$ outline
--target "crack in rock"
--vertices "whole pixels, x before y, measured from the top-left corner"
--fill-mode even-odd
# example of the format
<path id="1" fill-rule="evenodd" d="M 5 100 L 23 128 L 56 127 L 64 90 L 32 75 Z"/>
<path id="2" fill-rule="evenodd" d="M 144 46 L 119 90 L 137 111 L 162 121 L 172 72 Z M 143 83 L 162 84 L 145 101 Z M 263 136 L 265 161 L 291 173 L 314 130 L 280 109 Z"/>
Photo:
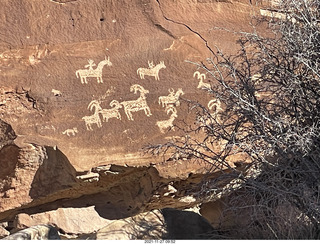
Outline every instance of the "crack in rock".
<path id="1" fill-rule="evenodd" d="M 63 4 L 71 2 L 74 2 L 78 0 L 50 0 L 51 2 L 59 4 Z"/>
<path id="2" fill-rule="evenodd" d="M 165 16 L 164 12 L 161 6 L 160 0 L 156 0 L 156 1 L 158 4 L 161 12 L 165 20 L 166 20 L 175 24 L 183 25 L 185 27 L 193 33 L 195 34 L 203 40 L 206 46 L 211 53 L 212 53 L 215 57 L 214 52 L 208 44 L 208 41 L 198 32 L 194 30 L 189 26 L 187 24 L 176 21 L 169 18 Z"/>

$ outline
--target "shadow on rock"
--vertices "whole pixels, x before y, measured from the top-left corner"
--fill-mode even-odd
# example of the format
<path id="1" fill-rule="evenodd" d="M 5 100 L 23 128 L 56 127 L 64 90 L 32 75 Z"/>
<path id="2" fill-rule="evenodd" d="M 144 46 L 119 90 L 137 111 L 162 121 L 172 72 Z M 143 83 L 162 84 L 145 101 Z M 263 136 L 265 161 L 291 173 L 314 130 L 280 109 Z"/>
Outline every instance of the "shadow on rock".
<path id="1" fill-rule="evenodd" d="M 164 239 L 208 239 L 216 230 L 211 226 L 209 222 L 200 215 L 194 212 L 190 211 L 183 211 L 169 208 L 161 209 L 164 218 L 165 226 L 166 224 L 167 233 Z"/>
<path id="2" fill-rule="evenodd" d="M 31 185 L 31 189 L 29 193 L 30 197 L 34 199 L 37 198 L 46 196 L 50 194 L 55 193 L 61 190 L 72 187 L 72 186 L 76 181 L 76 171 L 67 158 L 59 149 L 55 149 L 51 147 L 45 147 L 47 155 L 42 164 L 37 171 Z"/>

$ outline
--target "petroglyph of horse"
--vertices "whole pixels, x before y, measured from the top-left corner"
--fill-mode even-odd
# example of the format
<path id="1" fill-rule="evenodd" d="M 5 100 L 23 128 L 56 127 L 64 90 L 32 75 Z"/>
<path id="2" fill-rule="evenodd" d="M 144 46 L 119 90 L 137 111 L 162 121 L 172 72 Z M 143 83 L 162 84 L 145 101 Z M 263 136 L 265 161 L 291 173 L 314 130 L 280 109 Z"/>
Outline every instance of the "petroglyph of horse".
<path id="1" fill-rule="evenodd" d="M 148 60 L 148 63 L 149 67 L 147 68 L 141 68 L 137 69 L 137 74 L 141 76 L 139 77 L 143 80 L 145 75 L 150 76 L 154 76 L 155 78 L 155 80 L 160 80 L 159 77 L 159 73 L 160 69 L 164 68 L 165 69 L 166 67 L 164 63 L 164 61 L 160 61 L 160 63 L 155 66 L 154 66 L 152 61 L 151 64 Z"/>
<path id="2" fill-rule="evenodd" d="M 173 88 L 171 88 L 167 91 L 169 91 L 169 95 L 167 96 L 160 96 L 158 100 L 158 103 L 162 105 L 162 107 L 167 107 L 169 103 L 170 104 L 174 104 L 175 106 L 179 106 L 180 104 L 180 103 L 179 99 L 181 95 L 184 95 L 182 88 L 179 88 L 175 94 Z"/>
<path id="3" fill-rule="evenodd" d="M 177 111 L 175 107 L 173 106 L 167 106 L 165 110 L 167 113 L 168 115 L 171 112 L 170 118 L 168 120 L 158 121 L 157 120 L 156 124 L 159 128 L 161 133 L 165 133 L 167 129 L 175 130 L 174 128 L 173 121 L 178 117 L 177 115 Z"/>
<path id="4" fill-rule="evenodd" d="M 66 134 L 68 137 L 72 135 L 73 136 L 75 136 L 78 131 L 76 127 L 73 127 L 73 129 L 68 129 L 62 132 L 62 134 Z"/>
<path id="5" fill-rule="evenodd" d="M 206 75 L 205 74 L 201 74 L 199 71 L 195 71 L 197 72 L 194 72 L 193 77 L 196 77 L 196 75 L 198 80 L 199 78 L 199 83 L 197 87 L 197 88 L 202 89 L 206 88 L 209 89 L 211 88 L 210 84 L 204 82 L 204 79 L 206 79 Z"/>
<path id="6" fill-rule="evenodd" d="M 150 93 L 149 92 L 148 90 L 144 89 L 141 85 L 135 84 L 130 87 L 130 92 L 133 92 L 133 90 L 135 95 L 139 90 L 140 94 L 140 97 L 136 100 L 126 101 L 119 103 L 123 105 L 125 113 L 126 113 L 128 120 L 134 120 L 132 116 L 132 112 L 136 112 L 142 110 L 144 110 L 145 113 L 148 117 L 152 115 L 149 106 L 147 105 L 146 98 L 146 94 Z"/>
<path id="7" fill-rule="evenodd" d="M 110 60 L 110 58 L 109 56 L 107 60 L 106 56 L 104 61 L 103 59 L 98 65 L 96 69 L 93 69 L 93 66 L 96 66 L 93 60 L 88 60 L 89 64 L 84 66 L 89 69 L 81 69 L 76 71 L 76 77 L 81 79 L 81 83 L 84 84 L 84 83 L 87 84 L 88 83 L 87 80 L 88 77 L 93 77 L 97 78 L 97 82 L 99 83 L 103 83 L 102 74 L 102 70 L 105 65 L 112 66 L 112 64 Z"/>

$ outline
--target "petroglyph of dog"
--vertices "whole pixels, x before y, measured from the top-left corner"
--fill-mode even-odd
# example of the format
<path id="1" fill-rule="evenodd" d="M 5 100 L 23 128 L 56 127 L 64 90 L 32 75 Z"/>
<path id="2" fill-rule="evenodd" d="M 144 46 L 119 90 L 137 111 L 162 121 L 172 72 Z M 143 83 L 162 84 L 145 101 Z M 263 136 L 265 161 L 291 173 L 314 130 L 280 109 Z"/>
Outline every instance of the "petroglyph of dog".
<path id="1" fill-rule="evenodd" d="M 75 136 L 78 131 L 76 127 L 71 128 L 73 129 L 68 129 L 62 132 L 62 134 L 66 135 L 65 134 L 68 136 L 68 137 L 72 135 L 73 136 Z"/>

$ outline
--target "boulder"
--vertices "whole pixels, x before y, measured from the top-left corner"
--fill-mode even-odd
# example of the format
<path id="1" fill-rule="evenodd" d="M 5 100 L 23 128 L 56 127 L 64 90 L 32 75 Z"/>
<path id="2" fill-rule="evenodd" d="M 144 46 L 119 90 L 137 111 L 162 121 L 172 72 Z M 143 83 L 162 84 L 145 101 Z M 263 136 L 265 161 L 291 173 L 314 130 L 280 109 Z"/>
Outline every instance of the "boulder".
<path id="1" fill-rule="evenodd" d="M 21 223 L 30 226 L 42 224 L 49 224 L 53 225 L 57 227 L 61 233 L 65 234 L 69 234 L 78 235 L 91 233 L 97 231 L 111 222 L 110 220 L 100 217 L 93 207 L 87 207 L 85 208 L 59 208 L 59 209 L 31 215 L 30 222 L 28 218 L 27 223 Z M 20 216 L 21 214 L 17 215 Z"/>
<path id="2" fill-rule="evenodd" d="M 7 230 L 2 226 L 0 226 L 0 239 L 10 235 L 10 232 Z"/>
<path id="3" fill-rule="evenodd" d="M 216 232 L 209 223 L 200 215 L 191 211 L 183 211 L 175 209 L 166 208 L 161 210 L 155 210 L 137 215 L 133 217 L 115 221 L 100 230 L 96 233 L 96 239 L 101 240 L 126 240 L 157 239 L 206 239 Z"/>
<path id="4" fill-rule="evenodd" d="M 5 240 L 60 240 L 60 237 L 57 231 L 54 226 L 48 225 L 37 225 L 17 232 L 6 237 L 2 239 Z"/>

